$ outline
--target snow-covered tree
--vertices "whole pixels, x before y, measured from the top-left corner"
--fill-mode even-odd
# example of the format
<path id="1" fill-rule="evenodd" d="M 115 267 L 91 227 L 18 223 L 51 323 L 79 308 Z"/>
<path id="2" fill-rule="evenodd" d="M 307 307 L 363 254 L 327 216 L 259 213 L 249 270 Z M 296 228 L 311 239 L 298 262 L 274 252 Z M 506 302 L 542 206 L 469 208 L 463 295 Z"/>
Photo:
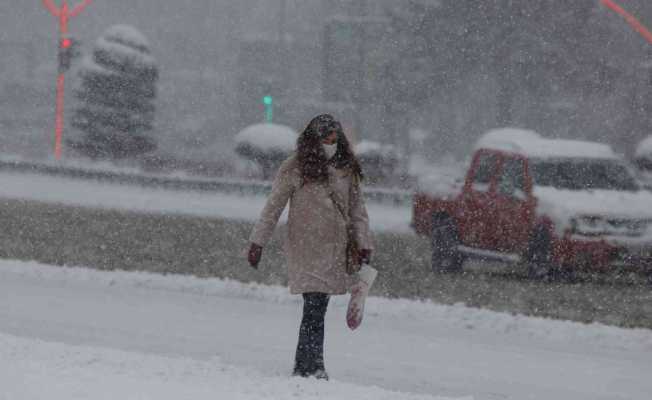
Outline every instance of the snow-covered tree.
<path id="1" fill-rule="evenodd" d="M 235 136 L 236 145 L 235 152 L 242 157 L 246 159 L 254 162 L 260 166 L 263 179 L 271 179 L 283 161 L 296 148 L 297 133 L 287 126 L 269 123 L 250 125 Z"/>
<path id="2" fill-rule="evenodd" d="M 71 147 L 83 154 L 95 158 L 104 158 L 117 159 L 136 156 L 152 151 L 156 148 L 156 141 L 147 133 L 152 130 L 155 111 L 156 85 L 159 75 L 156 61 L 150 53 L 150 46 L 147 39 L 135 28 L 124 25 L 116 25 L 111 27 L 98 39 L 90 56 L 85 58 L 79 71 L 80 83 L 75 93 L 79 103 L 73 117 L 72 124 L 84 134 L 78 139 L 68 143 Z"/>

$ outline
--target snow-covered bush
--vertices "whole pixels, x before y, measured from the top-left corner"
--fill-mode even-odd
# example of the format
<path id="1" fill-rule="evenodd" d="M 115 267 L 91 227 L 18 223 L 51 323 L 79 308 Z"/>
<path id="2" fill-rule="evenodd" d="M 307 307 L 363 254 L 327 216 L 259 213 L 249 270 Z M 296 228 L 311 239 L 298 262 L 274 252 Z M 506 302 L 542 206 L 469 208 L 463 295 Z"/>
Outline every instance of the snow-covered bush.
<path id="1" fill-rule="evenodd" d="M 246 159 L 254 162 L 260 166 L 263 179 L 268 179 L 272 178 L 282 162 L 286 159 L 295 148 L 297 139 L 297 133 L 287 126 L 269 123 L 250 125 L 235 136 L 236 145 L 235 150 L 237 154 Z"/>
<path id="2" fill-rule="evenodd" d="M 355 146 L 355 152 L 357 157 L 362 165 L 363 170 L 370 183 L 385 183 L 395 176 L 399 161 L 397 150 L 395 146 L 372 141 L 363 140 Z"/>
<path id="3" fill-rule="evenodd" d="M 80 82 L 74 93 L 79 101 L 71 124 L 83 133 L 78 139 L 68 143 L 71 147 L 81 153 L 90 157 L 116 159 L 130 157 L 150 152 L 156 148 L 156 142 L 147 133 L 152 130 L 155 111 L 156 85 L 159 75 L 156 60 L 152 57 L 147 39 L 135 28 L 124 25 L 115 25 L 108 29 L 97 41 L 90 56 L 85 58 L 79 70 Z"/>

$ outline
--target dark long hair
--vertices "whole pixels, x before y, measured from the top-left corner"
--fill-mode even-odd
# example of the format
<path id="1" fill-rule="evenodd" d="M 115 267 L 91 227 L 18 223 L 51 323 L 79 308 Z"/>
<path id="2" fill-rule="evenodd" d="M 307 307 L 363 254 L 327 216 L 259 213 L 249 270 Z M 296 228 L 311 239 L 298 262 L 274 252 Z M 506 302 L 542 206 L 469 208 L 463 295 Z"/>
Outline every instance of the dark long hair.
<path id="1" fill-rule="evenodd" d="M 350 143 L 344 133 L 339 122 L 335 121 L 331 115 L 323 114 L 312 119 L 297 140 L 297 158 L 303 183 L 312 182 L 324 183 L 328 181 L 328 166 L 333 165 L 336 169 L 349 168 L 354 175 L 361 181 L 363 178 L 363 173 L 360 164 L 352 150 Z M 329 160 L 324 151 L 322 145 L 322 138 L 324 137 L 323 120 L 330 120 L 328 123 L 335 128 L 337 135 L 337 150 L 334 156 Z"/>

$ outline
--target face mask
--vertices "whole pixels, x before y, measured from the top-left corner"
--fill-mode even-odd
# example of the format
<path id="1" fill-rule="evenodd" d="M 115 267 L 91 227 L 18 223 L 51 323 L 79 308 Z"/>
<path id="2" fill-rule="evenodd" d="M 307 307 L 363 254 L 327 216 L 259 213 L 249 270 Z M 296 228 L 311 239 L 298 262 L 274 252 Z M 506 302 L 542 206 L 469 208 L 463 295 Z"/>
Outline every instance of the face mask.
<path id="1" fill-rule="evenodd" d="M 335 154 L 337 150 L 337 143 L 333 143 L 335 144 L 322 144 L 324 150 L 328 159 L 331 159 Z"/>

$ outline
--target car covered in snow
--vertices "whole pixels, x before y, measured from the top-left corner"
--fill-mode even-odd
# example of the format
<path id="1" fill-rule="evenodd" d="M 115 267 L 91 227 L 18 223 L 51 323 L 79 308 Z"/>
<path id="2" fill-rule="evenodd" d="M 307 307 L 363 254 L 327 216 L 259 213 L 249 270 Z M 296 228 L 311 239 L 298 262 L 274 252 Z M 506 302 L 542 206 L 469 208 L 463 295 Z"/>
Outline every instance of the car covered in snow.
<path id="1" fill-rule="evenodd" d="M 647 189 L 652 190 L 652 136 L 649 136 L 640 142 L 636 149 L 634 160 L 639 172 L 639 178 Z"/>
<path id="2" fill-rule="evenodd" d="M 630 166 L 607 145 L 587 141 L 547 139 L 532 131 L 512 129 L 500 129 L 487 132 L 476 144 L 471 162 L 464 179 L 459 185 L 443 185 L 451 190 L 444 192 L 441 184 L 432 191 L 420 185 L 413 199 L 413 226 L 419 234 L 428 236 L 432 243 L 432 265 L 434 271 L 458 271 L 467 257 L 523 263 L 532 277 L 541 277 L 560 272 L 574 272 L 578 270 L 604 271 L 619 268 L 630 268 L 648 275 L 652 264 L 652 193 L 642 190 Z"/>

